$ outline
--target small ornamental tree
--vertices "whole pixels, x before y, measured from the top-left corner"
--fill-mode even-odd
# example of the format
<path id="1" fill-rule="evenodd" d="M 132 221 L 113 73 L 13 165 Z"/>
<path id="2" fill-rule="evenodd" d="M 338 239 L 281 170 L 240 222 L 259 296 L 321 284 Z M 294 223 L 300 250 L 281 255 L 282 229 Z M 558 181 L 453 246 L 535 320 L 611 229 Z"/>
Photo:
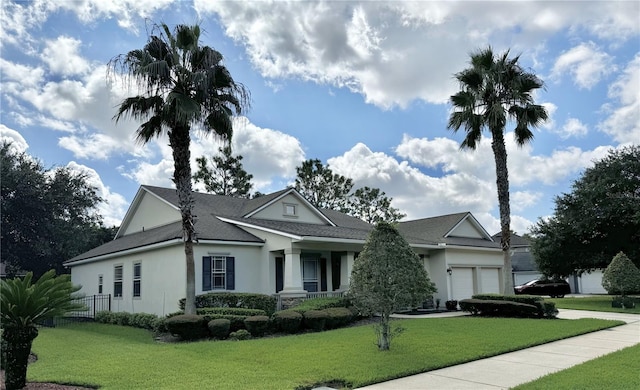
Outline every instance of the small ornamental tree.
<path id="1" fill-rule="evenodd" d="M 640 291 L 640 271 L 635 265 L 623 252 L 619 252 L 613 259 L 602 275 L 602 286 L 610 294 L 620 294 L 623 298 L 626 294 Z"/>
<path id="2" fill-rule="evenodd" d="M 83 305 L 74 303 L 74 294 L 79 290 L 81 286 L 73 286 L 70 279 L 70 275 L 61 275 L 56 278 L 54 270 L 50 270 L 42 275 L 36 282 L 32 283 L 33 273 L 29 272 L 23 279 L 0 280 L 0 324 L 2 328 L 2 344 L 3 366 L 5 370 L 6 390 L 21 389 L 25 386 L 28 360 L 33 340 L 38 336 L 38 330 L 36 324 L 48 319 L 63 315 L 70 311 L 85 309 Z"/>
<path id="3" fill-rule="evenodd" d="M 392 313 L 401 309 L 420 305 L 425 299 L 437 290 L 430 280 L 421 260 L 394 226 L 385 222 L 380 222 L 370 234 L 361 253 L 355 260 L 350 283 L 349 296 L 355 307 L 364 315 L 379 314 L 379 323 L 375 326 L 378 339 L 377 343 L 380 350 L 389 350 L 392 336 L 397 335 L 400 329 L 391 330 L 390 317 Z"/>

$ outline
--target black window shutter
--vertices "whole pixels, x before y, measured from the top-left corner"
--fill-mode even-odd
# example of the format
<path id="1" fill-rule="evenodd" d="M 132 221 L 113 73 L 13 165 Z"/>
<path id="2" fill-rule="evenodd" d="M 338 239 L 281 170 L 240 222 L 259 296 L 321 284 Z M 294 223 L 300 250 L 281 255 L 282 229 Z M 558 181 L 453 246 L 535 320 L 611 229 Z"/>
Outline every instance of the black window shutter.
<path id="1" fill-rule="evenodd" d="M 321 286 L 320 291 L 327 291 L 327 268 L 326 264 L 327 260 L 321 257 L 320 262 L 320 284 Z"/>
<path id="2" fill-rule="evenodd" d="M 229 290 L 234 290 L 235 288 L 235 258 L 233 257 L 227 257 L 226 260 L 226 289 Z"/>
<path id="3" fill-rule="evenodd" d="M 211 282 L 212 283 L 211 256 L 205 256 L 201 259 L 203 260 L 202 265 L 202 291 L 210 291 L 212 288 Z"/>

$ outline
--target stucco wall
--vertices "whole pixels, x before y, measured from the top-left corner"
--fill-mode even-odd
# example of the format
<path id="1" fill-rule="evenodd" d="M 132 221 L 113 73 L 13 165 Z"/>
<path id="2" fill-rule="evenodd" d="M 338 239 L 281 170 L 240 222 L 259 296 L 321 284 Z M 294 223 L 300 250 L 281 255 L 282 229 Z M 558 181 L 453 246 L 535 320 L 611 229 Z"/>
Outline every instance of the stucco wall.
<path id="1" fill-rule="evenodd" d="M 172 207 L 155 196 L 150 194 L 145 191 L 142 196 L 142 198 L 135 211 L 135 213 L 132 217 L 122 235 L 124 235 L 146 230 L 181 220 L 180 211 Z"/>
<path id="2" fill-rule="evenodd" d="M 81 293 L 92 295 L 98 293 L 98 275 L 103 274 L 103 294 L 112 294 L 112 311 L 143 312 L 164 315 L 178 310 L 178 299 L 185 297 L 185 281 L 184 252 L 182 244 L 173 246 L 96 262 L 78 265 L 71 268 L 72 283 L 82 285 Z M 121 298 L 113 298 L 114 288 L 114 265 L 123 265 L 123 293 Z M 133 298 L 133 265 L 136 261 L 141 263 L 141 297 Z"/>

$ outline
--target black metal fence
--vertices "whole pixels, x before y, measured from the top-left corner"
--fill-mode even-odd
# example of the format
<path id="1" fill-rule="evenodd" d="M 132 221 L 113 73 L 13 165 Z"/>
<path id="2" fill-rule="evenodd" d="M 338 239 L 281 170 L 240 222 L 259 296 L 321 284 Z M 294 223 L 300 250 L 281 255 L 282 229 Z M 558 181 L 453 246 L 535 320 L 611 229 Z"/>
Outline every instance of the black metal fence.
<path id="1" fill-rule="evenodd" d="M 70 312 L 61 317 L 50 319 L 41 324 L 43 326 L 50 327 L 54 327 L 74 322 L 92 321 L 95 317 L 96 313 L 102 311 L 111 311 L 111 294 L 101 294 L 97 295 L 93 295 L 77 298 L 73 302 L 84 306 L 84 310 L 81 310 Z"/>

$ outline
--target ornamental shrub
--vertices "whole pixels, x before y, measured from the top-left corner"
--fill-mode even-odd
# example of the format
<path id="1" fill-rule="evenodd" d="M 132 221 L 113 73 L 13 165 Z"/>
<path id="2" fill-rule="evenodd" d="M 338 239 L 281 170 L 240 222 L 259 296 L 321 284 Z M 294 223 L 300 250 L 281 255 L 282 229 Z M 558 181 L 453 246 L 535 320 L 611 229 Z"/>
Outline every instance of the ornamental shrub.
<path id="1" fill-rule="evenodd" d="M 308 329 L 316 331 L 324 331 L 328 316 L 327 312 L 323 310 L 308 310 L 303 313 L 304 326 Z"/>
<path id="2" fill-rule="evenodd" d="M 291 308 L 290 309 L 298 312 L 302 314 L 309 310 L 323 310 L 328 308 L 343 307 L 348 307 L 350 304 L 348 299 L 343 297 L 323 297 L 321 298 L 315 298 L 307 299 L 302 302 L 296 306 Z"/>
<path id="3" fill-rule="evenodd" d="M 239 293 L 219 292 L 217 293 L 209 293 L 196 296 L 196 308 L 202 308 L 221 307 L 234 308 L 257 309 L 263 310 L 269 317 L 276 311 L 277 301 L 275 297 L 263 294 Z M 185 298 L 179 300 L 179 308 L 184 311 Z"/>
<path id="4" fill-rule="evenodd" d="M 221 319 L 215 319 L 208 322 L 207 326 L 209 330 L 210 335 L 214 338 L 219 339 L 226 339 L 229 335 L 230 331 L 230 327 L 231 321 L 227 319 L 219 318 Z"/>
<path id="5" fill-rule="evenodd" d="M 487 300 L 473 299 L 474 298 L 459 300 L 459 304 L 462 310 L 469 312 L 473 315 L 504 317 L 541 317 L 539 314 L 540 310 L 538 306 L 510 301 L 500 300 Z"/>
<path id="6" fill-rule="evenodd" d="M 273 318 L 276 328 L 286 333 L 295 333 L 299 331 L 303 317 L 301 314 L 293 310 L 290 309 L 277 312 L 273 315 Z"/>
<path id="7" fill-rule="evenodd" d="M 196 340 L 206 338 L 208 334 L 207 322 L 203 316 L 195 315 L 177 315 L 166 320 L 166 325 L 170 333 L 178 336 L 184 340 Z"/>
<path id="8" fill-rule="evenodd" d="M 259 309 L 231 308 L 226 307 L 209 307 L 197 309 L 197 314 L 202 315 L 226 315 L 245 316 L 245 317 L 249 316 L 266 315 L 266 311 Z"/>
<path id="9" fill-rule="evenodd" d="M 330 308 L 324 310 L 327 314 L 326 329 L 332 329 L 338 328 L 348 324 L 352 321 L 354 317 L 352 311 L 345 307 L 336 307 Z"/>
<path id="10" fill-rule="evenodd" d="M 254 337 L 262 337 L 267 331 L 269 327 L 269 317 L 262 315 L 256 316 L 250 316 L 245 319 L 244 322 L 246 328 L 250 333 Z"/>
<path id="11" fill-rule="evenodd" d="M 556 318 L 558 311 L 555 306 L 555 303 L 546 301 L 541 296 L 527 295 L 512 295 L 490 294 L 477 294 L 472 296 L 473 299 L 488 300 L 497 300 L 514 302 L 536 306 L 538 309 L 538 317 Z"/>
<path id="12" fill-rule="evenodd" d="M 95 313 L 94 320 L 95 322 L 108 324 L 111 323 L 112 314 L 114 314 L 110 311 L 100 311 Z"/>
<path id="13" fill-rule="evenodd" d="M 246 330 L 242 329 L 235 332 L 232 332 L 229 336 L 230 339 L 235 340 L 246 340 L 251 338 L 251 334 Z"/>
<path id="14" fill-rule="evenodd" d="M 234 332 L 238 330 L 246 329 L 244 322 L 247 317 L 248 316 L 240 315 L 212 314 L 214 315 L 209 315 L 205 316 L 207 320 L 220 319 L 226 319 L 230 321 L 230 332 Z"/>
<path id="15" fill-rule="evenodd" d="M 617 294 L 623 296 L 623 297 L 630 293 L 640 292 L 640 271 L 635 265 L 623 252 L 619 252 L 612 260 L 611 262 L 604 272 L 602 279 L 602 287 L 610 294 Z"/>

